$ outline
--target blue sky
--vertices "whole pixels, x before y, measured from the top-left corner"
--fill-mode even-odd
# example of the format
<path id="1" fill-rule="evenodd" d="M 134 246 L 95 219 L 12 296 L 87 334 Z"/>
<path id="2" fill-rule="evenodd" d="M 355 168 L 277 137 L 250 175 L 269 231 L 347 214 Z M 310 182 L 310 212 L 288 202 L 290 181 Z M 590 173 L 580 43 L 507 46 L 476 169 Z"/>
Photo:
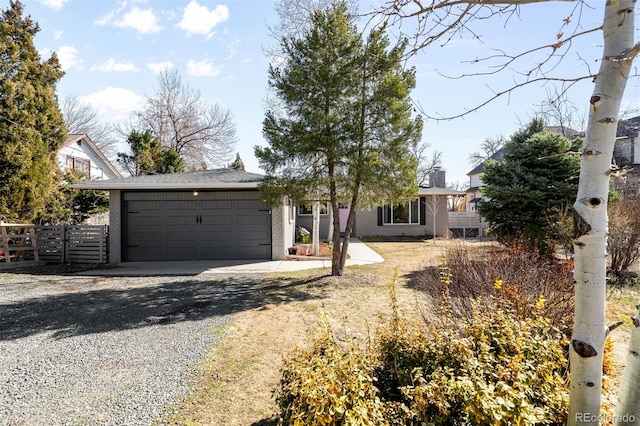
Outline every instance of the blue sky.
<path id="1" fill-rule="evenodd" d="M 203 99 L 229 109 L 234 113 L 239 141 L 237 149 L 249 171 L 261 172 L 252 147 L 266 143 L 262 136 L 263 102 L 266 94 L 268 61 L 262 50 L 275 42 L 267 35 L 267 26 L 277 24 L 273 1 L 263 0 L 232 0 L 224 1 L 188 0 L 23 0 L 26 13 L 39 23 L 41 30 L 36 37 L 36 46 L 45 58 L 54 50 L 59 56 L 66 74 L 58 85 L 59 100 L 74 94 L 93 106 L 106 123 L 118 123 L 141 106 L 145 95 L 152 94 L 157 82 L 155 72 L 163 67 L 177 67 L 184 82 L 200 92 Z M 487 20 L 472 27 L 480 38 L 456 37 L 443 47 L 434 46 L 412 58 L 409 64 L 417 70 L 417 86 L 411 96 L 428 113 L 435 116 L 456 115 L 486 100 L 493 91 L 500 91 L 510 86 L 524 68 L 517 62 L 497 76 L 478 76 L 460 79 L 442 77 L 486 71 L 497 62 L 467 63 L 497 52 L 496 47 L 512 54 L 555 41 L 558 34 L 595 27 L 601 19 L 604 0 L 594 0 L 582 11 L 580 21 L 574 13 L 569 27 L 562 28 L 562 20 L 569 16 L 574 4 L 561 2 L 523 6 L 519 15 L 503 20 Z M 511 134 L 532 116 L 553 86 L 540 84 L 518 90 L 461 119 L 446 121 L 427 120 L 422 139 L 431 144 L 431 149 L 441 151 L 448 182 L 466 182 L 469 169 L 468 155 L 477 150 L 485 138 Z M 601 53 L 601 33 L 595 33 L 573 43 L 572 49 L 552 72 L 565 77 L 585 74 L 587 67 L 597 70 Z M 568 93 L 569 99 L 584 113 L 594 85 L 587 81 L 576 85 Z M 628 83 L 624 101 L 624 107 L 637 107 L 640 103 L 640 86 L 637 77 Z M 362 0 L 359 12 L 369 11 L 373 3 Z M 10 1 L 0 0 L 0 8 L 7 9 Z M 534 60 L 525 58 L 521 64 L 530 65 Z M 640 31 L 636 31 L 636 40 L 640 39 Z"/>

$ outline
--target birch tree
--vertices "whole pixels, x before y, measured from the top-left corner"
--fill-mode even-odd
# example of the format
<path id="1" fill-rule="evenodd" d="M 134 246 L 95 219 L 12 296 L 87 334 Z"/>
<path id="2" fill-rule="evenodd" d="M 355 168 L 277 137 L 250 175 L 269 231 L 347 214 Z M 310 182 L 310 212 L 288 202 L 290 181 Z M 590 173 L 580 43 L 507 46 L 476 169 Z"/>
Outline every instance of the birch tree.
<path id="1" fill-rule="evenodd" d="M 519 87 L 549 81 L 559 81 L 569 85 L 584 79 L 593 79 L 593 92 L 588 102 L 589 109 L 586 133 L 582 152 L 578 194 L 574 206 L 575 313 L 570 353 L 571 379 L 568 424 L 597 425 L 601 419 L 600 414 L 602 386 L 602 358 L 604 343 L 609 329 L 605 322 L 607 214 L 607 199 L 612 157 L 621 102 L 634 58 L 640 53 L 640 43 L 634 43 L 634 17 L 636 0 L 610 0 L 589 3 L 583 0 L 571 3 L 575 10 L 570 16 L 557 18 L 564 23 L 552 42 L 527 51 L 513 54 L 502 51 L 490 58 L 502 60 L 501 65 L 492 67 L 488 74 L 506 71 L 529 54 L 546 53 L 541 60 L 533 62 L 528 71 L 513 76 L 513 84 L 507 88 L 495 91 L 491 98 L 466 108 L 458 117 L 481 108 L 493 99 L 510 94 Z M 414 52 L 434 44 L 443 45 L 454 37 L 480 37 L 472 29 L 474 21 L 517 15 L 527 7 L 543 7 L 552 1 L 538 0 L 433 0 L 425 3 L 409 0 L 396 0 L 379 8 L 378 13 L 390 25 L 415 35 L 413 39 Z M 602 53 L 599 70 L 571 77 L 557 77 L 553 73 L 552 63 L 562 60 L 577 37 L 596 32 L 602 33 Z M 621 410 L 638 413 L 638 353 L 632 350 L 638 347 L 639 333 L 634 329 L 625 382 L 619 397 Z M 578 20 L 583 6 L 601 9 L 602 22 L 593 28 L 569 27 L 573 21 Z M 410 22 L 410 31 L 401 29 Z M 635 320 L 636 329 L 640 322 Z"/>

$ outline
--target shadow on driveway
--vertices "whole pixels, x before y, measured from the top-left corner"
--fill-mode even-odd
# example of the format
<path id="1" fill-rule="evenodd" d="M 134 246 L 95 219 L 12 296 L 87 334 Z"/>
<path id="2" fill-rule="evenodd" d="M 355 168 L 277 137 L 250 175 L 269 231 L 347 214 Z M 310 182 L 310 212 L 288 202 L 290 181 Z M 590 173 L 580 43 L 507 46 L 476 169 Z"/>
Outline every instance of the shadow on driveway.
<path id="1" fill-rule="evenodd" d="M 183 279 L 161 278 L 133 279 L 111 278 L 100 284 L 101 288 L 92 288 L 91 278 L 74 278 L 72 287 L 53 284 L 55 293 L 8 302 L 0 299 L 0 341 L 16 339 L 44 332 L 53 332 L 54 339 L 86 334 L 132 329 L 161 324 L 169 324 L 185 321 L 195 321 L 214 316 L 222 316 L 249 309 L 264 308 L 273 304 L 280 304 L 322 298 L 305 291 L 305 285 L 320 277 L 309 280 L 292 280 L 266 279 L 261 275 L 212 276 L 201 280 L 188 277 Z M 51 289 L 51 282 L 41 284 Z M 21 285 L 7 283 L 3 285 Z"/>

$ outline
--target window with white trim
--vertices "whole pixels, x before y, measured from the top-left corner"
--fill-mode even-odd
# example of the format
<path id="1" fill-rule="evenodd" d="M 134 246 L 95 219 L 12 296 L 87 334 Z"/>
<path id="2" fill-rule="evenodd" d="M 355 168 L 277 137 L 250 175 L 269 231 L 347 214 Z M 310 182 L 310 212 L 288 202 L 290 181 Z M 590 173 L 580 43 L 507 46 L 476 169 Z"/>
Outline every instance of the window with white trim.
<path id="1" fill-rule="evenodd" d="M 69 170 L 73 170 L 78 171 L 90 176 L 90 160 L 86 159 L 83 159 L 71 156 L 66 156 L 66 168 Z"/>
<path id="2" fill-rule="evenodd" d="M 383 224 L 420 224 L 420 216 L 419 199 L 416 199 L 404 204 L 399 204 L 394 206 L 388 205 L 383 206 Z"/>

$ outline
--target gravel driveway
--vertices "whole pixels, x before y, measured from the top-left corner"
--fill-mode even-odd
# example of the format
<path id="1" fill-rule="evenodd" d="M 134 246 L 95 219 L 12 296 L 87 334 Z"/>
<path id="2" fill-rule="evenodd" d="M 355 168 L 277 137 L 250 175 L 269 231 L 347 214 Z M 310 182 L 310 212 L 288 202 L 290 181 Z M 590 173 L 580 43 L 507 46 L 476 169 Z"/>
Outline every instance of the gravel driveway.
<path id="1" fill-rule="evenodd" d="M 116 277 L 61 276 L 0 273 L 0 425 L 148 425 L 170 410 L 187 390 L 183 379 L 218 340 L 215 328 L 229 321 L 230 315 L 239 310 L 252 308 L 259 302 L 252 291 L 261 279 L 259 275 L 207 275 L 184 277 Z"/>

